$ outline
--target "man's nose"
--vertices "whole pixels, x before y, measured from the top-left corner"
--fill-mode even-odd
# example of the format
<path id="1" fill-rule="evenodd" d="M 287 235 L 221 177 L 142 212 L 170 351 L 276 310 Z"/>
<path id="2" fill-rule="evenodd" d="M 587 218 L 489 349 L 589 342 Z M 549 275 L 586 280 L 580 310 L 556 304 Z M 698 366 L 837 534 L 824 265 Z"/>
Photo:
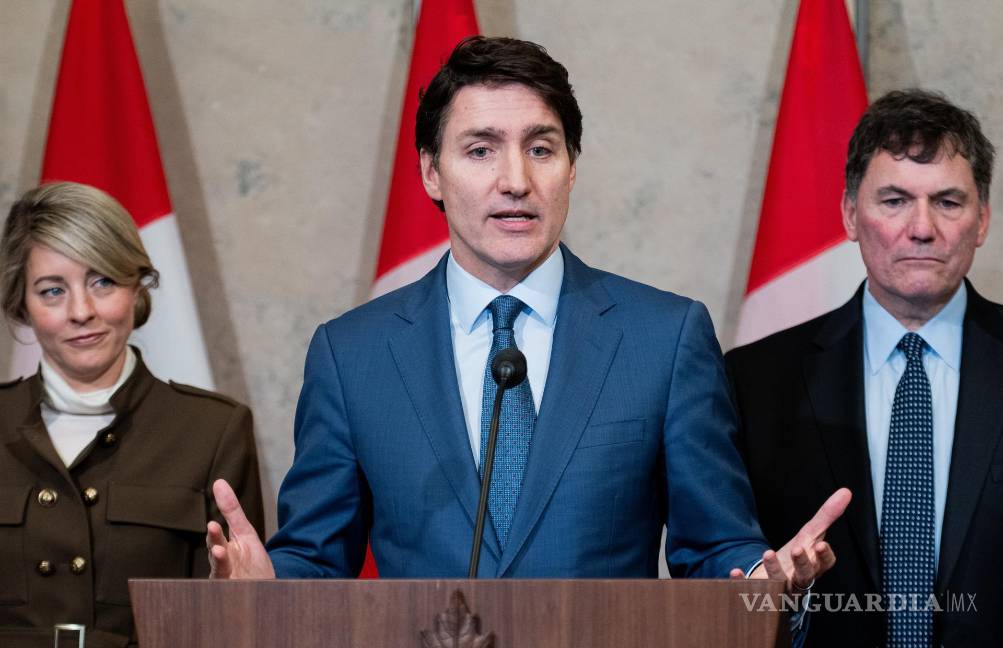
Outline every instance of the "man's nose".
<path id="1" fill-rule="evenodd" d="M 908 234 L 911 240 L 922 242 L 931 242 L 936 236 L 935 216 L 933 208 L 928 200 L 917 200 L 908 224 Z"/>
<path id="2" fill-rule="evenodd" d="M 515 150 L 503 156 L 499 163 L 498 190 L 502 193 L 518 199 L 530 193 L 530 183 L 528 163 L 521 151 Z"/>

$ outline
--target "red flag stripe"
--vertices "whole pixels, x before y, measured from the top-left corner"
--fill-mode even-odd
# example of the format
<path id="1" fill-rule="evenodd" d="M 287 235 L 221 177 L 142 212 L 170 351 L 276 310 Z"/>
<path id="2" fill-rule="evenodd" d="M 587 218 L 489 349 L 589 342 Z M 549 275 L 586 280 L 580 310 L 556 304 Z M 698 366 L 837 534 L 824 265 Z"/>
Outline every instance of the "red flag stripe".
<path id="1" fill-rule="evenodd" d="M 42 173 L 42 181 L 69 180 L 97 186 L 114 196 L 132 215 L 139 228 L 172 211 L 150 110 L 125 10 L 121 0 L 75 0 L 71 7 L 55 94 Z"/>
<path id="2" fill-rule="evenodd" d="M 802 0 L 798 15 L 775 132 L 759 225 L 747 287 L 747 294 L 845 239 L 839 206 L 843 188 L 843 168 L 848 140 L 856 123 L 867 106 L 866 91 L 853 37 L 843 0 Z"/>
<path id="3" fill-rule="evenodd" d="M 457 43 L 466 37 L 479 33 L 472 0 L 423 0 L 417 24 L 409 74 L 404 98 L 395 158 L 384 223 L 384 227 L 375 276 L 379 278 L 389 270 L 440 244 L 448 238 L 446 223 L 442 214 L 425 193 L 420 176 L 418 154 L 414 146 L 416 113 L 420 88 L 426 87 Z"/>

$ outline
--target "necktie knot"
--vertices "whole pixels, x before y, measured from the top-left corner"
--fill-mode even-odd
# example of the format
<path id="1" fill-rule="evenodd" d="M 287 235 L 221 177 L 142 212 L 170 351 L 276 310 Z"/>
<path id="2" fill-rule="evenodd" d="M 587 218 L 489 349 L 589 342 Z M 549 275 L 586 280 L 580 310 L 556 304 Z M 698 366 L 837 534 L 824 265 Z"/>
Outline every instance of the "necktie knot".
<path id="1" fill-rule="evenodd" d="M 912 361 L 921 359 L 924 348 L 926 344 L 922 337 L 915 333 L 909 332 L 902 337 L 897 346 L 906 356 L 908 361 Z"/>
<path id="2" fill-rule="evenodd" d="M 512 329 L 516 318 L 525 306 L 523 302 L 517 298 L 507 295 L 499 295 L 488 305 L 492 315 L 493 325 L 493 331 L 497 331 L 501 329 Z"/>

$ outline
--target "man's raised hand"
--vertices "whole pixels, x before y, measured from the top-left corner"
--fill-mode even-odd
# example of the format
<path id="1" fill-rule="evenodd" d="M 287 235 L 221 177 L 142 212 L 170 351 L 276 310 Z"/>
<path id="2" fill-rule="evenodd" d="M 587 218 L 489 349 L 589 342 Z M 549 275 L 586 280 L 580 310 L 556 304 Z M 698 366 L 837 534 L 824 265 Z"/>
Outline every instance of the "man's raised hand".
<path id="1" fill-rule="evenodd" d="M 841 488 L 832 494 L 809 521 L 799 531 L 795 536 L 778 551 L 768 550 L 763 554 L 763 562 L 750 574 L 750 578 L 768 578 L 786 580 L 788 590 L 805 589 L 811 586 L 816 578 L 820 577 L 835 564 L 836 557 L 830 545 L 824 541 L 825 534 L 830 526 L 844 513 L 851 499 L 852 495 L 849 489 Z M 741 569 L 733 569 L 729 575 L 733 578 L 745 578 Z"/>
<path id="2" fill-rule="evenodd" d="M 230 532 L 230 539 L 226 537 L 220 524 L 214 521 L 208 522 L 206 540 L 210 565 L 210 578 L 219 579 L 266 579 L 275 578 L 274 569 L 266 551 L 255 530 L 246 517 L 233 490 L 225 480 L 219 479 L 213 483 L 213 493 L 216 503 L 228 525 Z"/>

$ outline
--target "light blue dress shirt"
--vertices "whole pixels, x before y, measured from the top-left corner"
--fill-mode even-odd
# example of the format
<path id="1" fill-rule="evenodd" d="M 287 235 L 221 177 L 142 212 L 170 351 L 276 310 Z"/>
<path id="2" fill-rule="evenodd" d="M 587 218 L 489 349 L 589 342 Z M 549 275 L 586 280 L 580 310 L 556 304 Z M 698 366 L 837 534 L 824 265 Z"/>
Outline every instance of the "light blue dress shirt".
<path id="1" fill-rule="evenodd" d="M 953 297 L 941 311 L 916 331 L 929 345 L 923 356 L 923 362 L 931 387 L 933 423 L 935 530 L 935 549 L 938 562 L 958 399 L 964 316 L 967 304 L 967 291 L 963 282 Z M 906 367 L 906 356 L 897 347 L 898 341 L 909 331 L 880 305 L 871 294 L 867 284 L 863 297 L 864 339 L 864 378 L 867 438 L 878 525 L 881 519 L 891 411 L 897 385 Z"/>
<path id="2" fill-rule="evenodd" d="M 481 436 L 481 413 L 485 368 L 493 337 L 491 314 L 487 307 L 491 301 L 503 293 L 463 270 L 450 253 L 446 269 L 446 278 L 454 359 L 466 427 L 475 463 L 479 465 Z M 517 318 L 513 327 L 515 343 L 527 358 L 527 372 L 535 407 L 539 411 L 548 372 L 559 299 L 564 273 L 564 259 L 559 249 L 555 249 L 549 258 L 506 294 L 520 299 L 526 306 Z"/>

